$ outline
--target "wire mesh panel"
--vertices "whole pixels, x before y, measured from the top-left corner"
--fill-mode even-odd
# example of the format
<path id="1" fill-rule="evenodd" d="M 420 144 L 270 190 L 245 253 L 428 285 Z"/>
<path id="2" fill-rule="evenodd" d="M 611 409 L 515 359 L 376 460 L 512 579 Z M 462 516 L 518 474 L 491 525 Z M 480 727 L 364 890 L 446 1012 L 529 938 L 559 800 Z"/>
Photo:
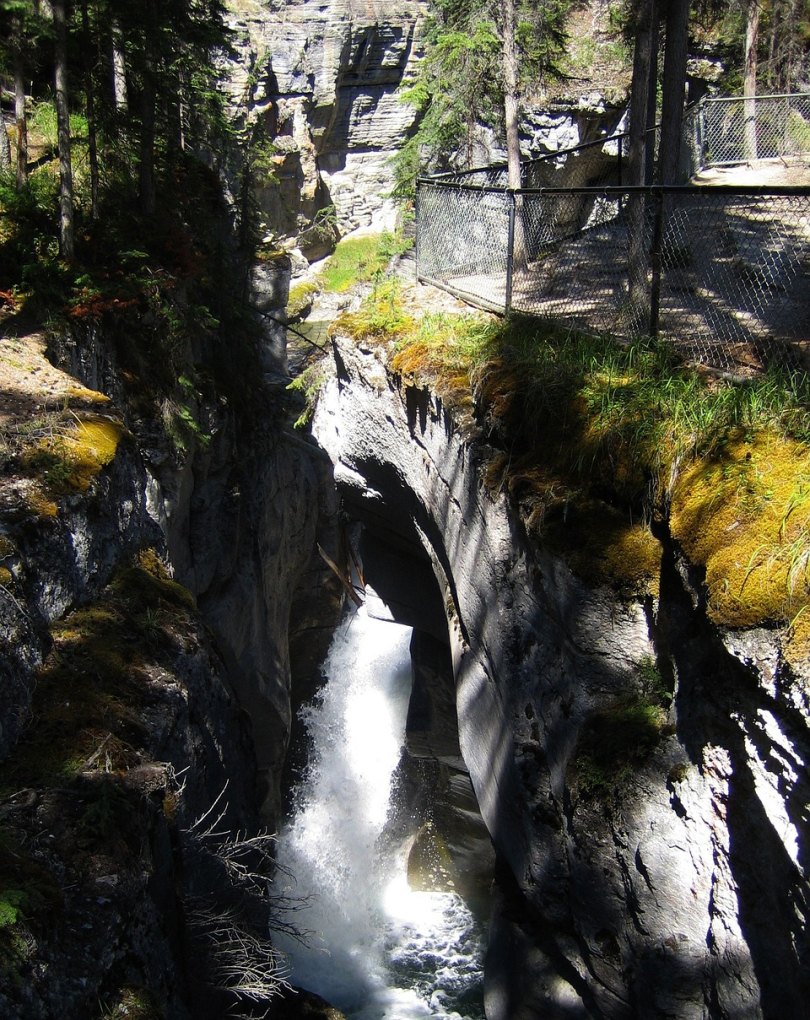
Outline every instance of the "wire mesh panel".
<path id="1" fill-rule="evenodd" d="M 735 193 L 722 188 L 667 195 L 664 199 L 661 255 L 660 334 L 676 342 L 688 357 L 726 370 L 745 365 L 757 367 L 773 362 L 801 368 L 801 349 L 810 335 L 810 261 L 807 256 L 810 239 L 810 189 L 800 193 Z"/>
<path id="2" fill-rule="evenodd" d="M 649 320 L 648 268 L 652 231 L 652 205 L 643 191 L 630 192 L 614 188 L 601 190 L 551 191 L 524 194 L 515 230 L 516 244 L 523 230 L 527 242 L 523 252 L 516 252 L 512 303 L 513 309 L 596 331 L 602 331 L 624 336 L 644 332 Z"/>
<path id="3" fill-rule="evenodd" d="M 778 158 L 810 160 L 810 94 L 799 94 L 755 97 L 728 97 L 704 100 L 689 110 L 684 120 L 684 135 L 691 157 L 691 172 L 696 173 L 707 167 Z"/>
<path id="4" fill-rule="evenodd" d="M 417 272 L 420 279 L 452 290 L 475 304 L 501 311 L 506 309 L 510 254 L 509 208 L 513 200 L 511 192 L 465 188 L 421 181 L 418 191 Z"/>
<path id="5" fill-rule="evenodd" d="M 546 191 L 521 196 L 525 258 L 516 250 L 512 304 L 514 309 L 621 336 L 655 333 L 677 344 L 687 357 L 722 369 L 777 363 L 800 366 L 802 349 L 810 334 L 810 189 L 781 189 L 777 191 L 692 188 Z"/>
<path id="6" fill-rule="evenodd" d="M 810 334 L 810 188 L 736 188 L 715 187 L 542 189 L 537 191 L 499 192 L 440 187 L 423 182 L 419 188 L 418 277 L 447 287 L 473 303 L 500 311 L 511 309 L 622 337 L 656 334 L 676 344 L 689 359 L 732 371 L 775 363 L 806 369 Z M 509 203 L 515 206 L 510 232 Z"/>

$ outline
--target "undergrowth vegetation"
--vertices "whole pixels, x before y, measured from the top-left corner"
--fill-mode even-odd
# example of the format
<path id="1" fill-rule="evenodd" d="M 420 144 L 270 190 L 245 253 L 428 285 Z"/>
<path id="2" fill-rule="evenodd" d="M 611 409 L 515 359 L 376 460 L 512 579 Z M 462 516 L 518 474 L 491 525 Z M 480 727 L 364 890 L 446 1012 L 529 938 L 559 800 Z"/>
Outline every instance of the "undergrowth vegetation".
<path id="1" fill-rule="evenodd" d="M 150 687 L 150 670 L 165 670 L 195 634 L 194 602 L 189 592 L 172 580 L 157 553 L 149 548 L 120 570 L 97 600 L 79 608 L 51 626 L 52 647 L 38 674 L 29 722 L 13 754 L 0 765 L 0 799 L 5 807 L 0 823 L 0 981 L 18 983 L 30 980 L 30 969 L 40 942 L 64 917 L 65 877 L 50 851 L 58 849 L 65 859 L 98 862 L 106 858 L 121 862 L 137 858 L 143 847 L 147 803 L 131 769 L 145 764 L 148 708 L 157 704 Z M 27 827 L 28 807 L 58 803 L 68 808 L 60 811 L 61 840 L 44 848 Z"/>
<path id="2" fill-rule="evenodd" d="M 448 404 L 465 413 L 495 449 L 485 473 L 491 491 L 507 491 L 520 508 L 528 528 L 565 553 L 576 572 L 610 581 L 625 591 L 656 593 L 661 549 L 656 536 L 666 526 L 692 562 L 705 569 L 709 616 L 723 627 L 774 625 L 785 628 L 790 657 L 805 658 L 810 652 L 810 387 L 806 374 L 772 372 L 744 383 L 725 381 L 683 364 L 671 346 L 646 339 L 623 345 L 609 338 L 556 330 L 537 321 L 515 317 L 504 321 L 479 314 L 417 316 L 409 311 L 393 283 L 381 284 L 359 311 L 340 319 L 334 329 L 361 340 L 387 344 L 392 368 L 410 380 L 430 386 Z"/>
<path id="3" fill-rule="evenodd" d="M 167 422 L 168 439 L 179 448 L 192 437 L 182 418 L 195 418 L 200 404 L 238 395 L 232 406 L 248 411 L 253 406 L 251 380 L 258 378 L 259 329 L 246 301 L 245 279 L 250 250 L 240 250 L 229 223 L 229 213 L 216 172 L 189 153 L 176 153 L 171 169 L 161 181 L 155 215 L 145 220 L 129 166 L 108 156 L 97 216 L 91 215 L 88 177 L 85 172 L 88 127 L 81 117 L 73 118 L 76 222 L 74 259 L 66 261 L 60 253 L 58 226 L 58 163 L 53 142 L 55 119 L 52 103 L 40 102 L 29 122 L 31 152 L 42 154 L 21 188 L 10 174 L 0 174 L 0 300 L 5 328 L 10 332 L 99 333 L 114 351 L 129 403 L 139 416 L 163 417 L 167 402 L 176 411 Z M 195 394 L 192 400 L 179 384 L 180 378 L 193 379 Z"/>
<path id="4" fill-rule="evenodd" d="M 191 593 L 171 579 L 156 552 L 145 549 L 131 565 L 120 569 L 100 600 L 79 608 L 52 627 L 53 648 L 40 673 L 32 707 L 32 722 L 20 742 L 13 757 L 0 766 L 0 792 L 7 794 L 21 788 L 67 784 L 90 768 L 110 775 L 138 764 L 143 735 L 141 713 L 150 700 L 147 665 L 170 655 L 175 647 L 182 644 L 191 625 L 194 603 Z"/>

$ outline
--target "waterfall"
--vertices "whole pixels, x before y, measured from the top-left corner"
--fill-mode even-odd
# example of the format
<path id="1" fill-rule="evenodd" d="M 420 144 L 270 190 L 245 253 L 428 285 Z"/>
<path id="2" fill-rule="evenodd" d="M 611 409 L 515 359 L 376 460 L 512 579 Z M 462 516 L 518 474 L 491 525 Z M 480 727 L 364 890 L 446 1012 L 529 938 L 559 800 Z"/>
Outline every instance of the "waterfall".
<path id="1" fill-rule="evenodd" d="M 311 746 L 309 769 L 295 792 L 293 816 L 279 837 L 280 891 L 305 903 L 292 918 L 298 926 L 311 932 L 305 947 L 287 941 L 282 947 L 290 956 L 293 983 L 322 995 L 353 1020 L 407 1020 L 430 1017 L 440 1020 L 471 1020 L 481 1017 L 482 949 L 480 932 L 472 915 L 455 893 L 412 891 L 407 884 L 407 846 L 384 837 L 395 773 L 404 742 L 407 705 L 410 692 L 409 628 L 373 619 L 361 608 L 340 627 L 323 668 L 326 682 L 316 702 L 303 711 Z"/>

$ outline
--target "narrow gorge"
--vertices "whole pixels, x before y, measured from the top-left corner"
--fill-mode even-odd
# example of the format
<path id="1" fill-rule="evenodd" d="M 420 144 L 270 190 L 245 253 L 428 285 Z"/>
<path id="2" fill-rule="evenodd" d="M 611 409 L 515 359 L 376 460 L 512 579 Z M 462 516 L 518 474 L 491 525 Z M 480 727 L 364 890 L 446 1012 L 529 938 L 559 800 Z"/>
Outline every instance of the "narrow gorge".
<path id="1" fill-rule="evenodd" d="M 715 613 L 714 590 L 686 530 L 709 532 L 735 457 L 759 472 L 760 450 L 740 425 L 705 458 L 717 467 L 716 498 L 675 457 L 663 483 L 624 449 L 597 469 L 594 437 L 567 424 L 586 398 L 500 390 L 481 372 L 451 364 L 451 384 L 405 354 L 407 329 L 439 332 L 463 312 L 450 296 L 415 282 L 412 256 L 403 250 L 361 285 L 328 295 L 319 272 L 340 238 L 402 229 L 391 158 L 415 129 L 417 113 L 397 95 L 422 58 L 427 0 L 230 0 L 225 100 L 238 132 L 273 143 L 250 157 L 263 168 L 245 199 L 238 159 L 178 171 L 166 243 L 171 269 L 128 247 L 120 257 L 139 289 L 95 292 L 85 279 L 61 315 L 45 315 L 10 289 L 0 310 L 0 1017 L 16 1020 L 217 1020 L 225 1016 L 328 1020 L 655 1020 L 799 1020 L 810 997 L 810 890 L 808 886 L 810 645 L 804 606 L 785 627 L 764 614 L 751 625 L 728 624 Z M 528 112 L 522 131 L 526 155 L 613 131 L 626 113 L 626 95 L 591 84 Z M 330 326 L 313 342 L 293 293 L 309 286 Z M 635 470 L 646 499 L 616 509 L 611 482 Z M 245 269 L 238 241 L 241 205 L 252 207 L 255 248 Z M 578 490 L 559 469 L 563 445 L 594 488 Z M 475 139 L 480 162 L 503 155 L 493 130 Z M 807 512 L 806 477 L 781 521 Z M 486 368 L 506 378 L 509 335 Z M 687 483 L 705 498 L 684 524 Z M 800 588 L 807 570 L 806 534 L 795 552 Z M 755 506 L 761 492 L 740 473 L 742 497 Z M 695 384 L 718 389 L 727 382 L 703 372 Z M 539 427 L 517 433 L 545 400 Z M 586 16 L 605 21 L 608 4 L 593 3 Z M 202 308 L 199 287 L 222 302 Z M 483 314 L 472 329 L 496 328 Z"/>

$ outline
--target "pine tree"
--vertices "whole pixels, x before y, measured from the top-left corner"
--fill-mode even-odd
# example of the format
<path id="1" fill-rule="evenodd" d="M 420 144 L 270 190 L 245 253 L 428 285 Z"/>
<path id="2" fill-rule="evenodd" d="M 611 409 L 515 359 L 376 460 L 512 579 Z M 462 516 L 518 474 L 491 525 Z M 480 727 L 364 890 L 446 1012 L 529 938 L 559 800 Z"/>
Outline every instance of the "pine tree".
<path id="1" fill-rule="evenodd" d="M 65 0 L 52 0 L 53 15 L 55 34 L 54 57 L 54 74 L 58 135 L 58 140 L 60 175 L 60 206 L 59 229 L 61 254 L 67 260 L 72 260 L 75 253 L 73 197 L 73 177 L 71 155 L 70 124 L 68 99 L 67 36 L 67 25 Z"/>
<path id="2" fill-rule="evenodd" d="M 557 62 L 564 47 L 564 19 L 574 0 L 509 0 L 505 3 L 492 0 L 432 0 L 432 13 L 425 30 L 425 55 L 415 80 L 403 89 L 402 98 L 416 107 L 420 115 L 418 127 L 396 160 L 397 186 L 395 193 L 402 197 L 411 196 L 416 175 L 424 167 L 443 169 L 459 158 L 471 162 L 475 137 L 481 125 L 494 127 L 505 135 L 512 180 L 518 180 L 519 148 L 519 108 L 526 91 L 537 88 L 545 78 L 557 73 Z"/>

